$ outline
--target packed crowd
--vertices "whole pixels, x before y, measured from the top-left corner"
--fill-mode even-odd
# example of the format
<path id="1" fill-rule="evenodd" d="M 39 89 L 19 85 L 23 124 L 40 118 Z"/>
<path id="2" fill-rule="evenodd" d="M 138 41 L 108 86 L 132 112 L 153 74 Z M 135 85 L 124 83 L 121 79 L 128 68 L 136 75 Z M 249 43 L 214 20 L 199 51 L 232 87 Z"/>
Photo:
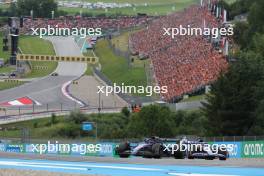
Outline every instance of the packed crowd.
<path id="1" fill-rule="evenodd" d="M 46 19 L 42 18 L 34 19 L 28 18 L 24 19 L 24 26 L 21 30 L 22 33 L 28 33 L 32 32 L 30 28 L 45 28 L 49 25 L 54 28 L 56 27 L 61 28 L 95 28 L 110 29 L 127 28 L 144 25 L 145 24 L 150 20 L 153 18 L 151 17 L 145 16 L 141 16 L 139 17 L 122 17 L 114 18 L 100 17 L 96 18 L 88 17 L 65 17 L 53 19 Z"/>
<path id="2" fill-rule="evenodd" d="M 155 20 L 144 30 L 138 32 L 130 36 L 130 46 L 132 53 L 146 56 L 150 58 L 154 69 L 154 76 L 156 81 L 159 86 L 168 86 L 168 93 L 161 95 L 164 100 L 169 101 L 175 101 L 181 98 L 185 94 L 193 93 L 198 90 L 216 80 L 221 72 L 226 70 L 228 65 L 225 57 L 217 50 L 213 46 L 210 39 L 208 37 L 196 35 L 182 36 L 178 35 L 174 39 L 169 36 L 163 36 L 164 32 L 163 28 L 168 28 L 177 27 L 180 25 L 185 26 L 190 25 L 191 27 L 204 28 L 202 27 L 215 28 L 220 27 L 221 23 L 215 18 L 207 8 L 196 6 L 191 6 L 191 7 L 180 12 Z"/>

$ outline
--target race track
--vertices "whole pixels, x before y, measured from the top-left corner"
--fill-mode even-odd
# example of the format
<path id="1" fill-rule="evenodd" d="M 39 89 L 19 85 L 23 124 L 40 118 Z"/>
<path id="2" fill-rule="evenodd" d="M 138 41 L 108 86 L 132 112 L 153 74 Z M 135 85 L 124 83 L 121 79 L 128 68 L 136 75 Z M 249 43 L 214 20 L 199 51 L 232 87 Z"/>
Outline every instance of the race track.
<path id="1" fill-rule="evenodd" d="M 136 163 L 132 164 L 108 163 L 94 162 L 75 162 L 63 161 L 41 160 L 33 160 L 11 159 L 0 159 L 0 168 L 6 168 L 30 170 L 42 170 L 54 172 L 74 173 L 79 174 L 97 175 L 120 176 L 144 176 L 148 175 L 163 176 L 173 175 L 176 176 L 263 176 L 264 170 L 263 168 L 241 167 L 219 166 L 202 166 L 180 165 L 170 165 L 148 164 L 140 164 Z"/>
<path id="2" fill-rule="evenodd" d="M 86 63 L 61 62 L 59 62 L 57 67 L 55 71 L 60 75 L 58 76 L 48 76 L 35 81 L 31 82 L 18 87 L 2 91 L 0 91 L 0 103 L 13 100 L 22 97 L 26 96 L 40 103 L 41 105 L 46 106 L 48 103 L 50 108 L 55 107 L 59 107 L 61 103 L 65 107 L 69 107 L 76 106 L 76 102 L 68 98 L 63 94 L 61 89 L 64 84 L 81 76 L 86 70 Z M 46 39 L 51 41 L 53 45 L 57 55 L 66 56 L 78 56 L 82 55 L 77 45 L 74 41 L 72 37 L 48 37 Z"/>

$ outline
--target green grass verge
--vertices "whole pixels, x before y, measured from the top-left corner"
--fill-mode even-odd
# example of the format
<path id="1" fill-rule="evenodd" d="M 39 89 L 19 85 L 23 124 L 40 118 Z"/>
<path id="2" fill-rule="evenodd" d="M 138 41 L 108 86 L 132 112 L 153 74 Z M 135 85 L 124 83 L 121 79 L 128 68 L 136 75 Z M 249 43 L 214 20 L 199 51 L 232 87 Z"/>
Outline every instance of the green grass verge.
<path id="1" fill-rule="evenodd" d="M 31 54 L 50 55 L 55 55 L 55 50 L 54 52 L 53 46 L 50 42 L 35 36 L 21 36 L 19 43 L 19 46 L 23 53 L 26 54 Z M 47 75 L 51 73 L 55 70 L 57 66 L 57 62 L 35 61 L 31 63 L 32 68 L 31 72 L 26 75 L 27 78 L 42 77 Z M 45 68 L 46 69 L 39 69 L 36 67 L 41 66 Z"/>
<path id="2" fill-rule="evenodd" d="M 86 75 L 90 76 L 93 75 L 93 69 L 91 64 L 87 64 L 87 68 L 85 74 Z"/>
<path id="3" fill-rule="evenodd" d="M 15 68 L 5 66 L 0 68 L 0 73 L 9 73 L 16 70 Z"/>
<path id="4" fill-rule="evenodd" d="M 116 48 L 117 48 L 122 51 L 128 51 L 129 48 L 128 47 L 129 35 L 133 32 L 124 32 L 123 34 L 116 37 L 115 37 L 111 40 L 112 44 L 114 44 Z"/>
<path id="5" fill-rule="evenodd" d="M 179 102 L 186 102 L 199 101 L 205 99 L 206 95 L 204 94 L 202 95 L 200 95 L 192 96 L 186 99 L 184 99 L 181 101 Z"/>
<path id="6" fill-rule="evenodd" d="M 228 3 L 228 4 L 232 4 L 238 0 L 226 0 L 224 1 Z"/>
<path id="7" fill-rule="evenodd" d="M 85 74 L 86 75 L 90 76 L 93 75 L 93 65 L 92 64 L 88 64 L 87 62 L 87 68 Z M 87 50 L 86 54 L 85 52 L 84 55 L 84 56 L 93 57 L 95 56 L 94 52 L 91 50 Z"/>
<path id="8" fill-rule="evenodd" d="M 1 4 L 0 7 L 0 9 L 5 10 L 9 8 L 11 6 L 8 4 Z"/>
<path id="9" fill-rule="evenodd" d="M 2 90 L 9 89 L 15 87 L 16 87 L 25 83 L 26 82 L 22 82 L 21 81 L 17 82 L 0 82 L 0 92 Z"/>
<path id="10" fill-rule="evenodd" d="M 135 67 L 133 65 L 130 69 L 126 60 L 126 59 L 115 55 L 110 48 L 109 49 L 108 42 L 105 40 L 100 40 L 96 45 L 96 54 L 99 58 L 99 61 L 102 67 L 102 73 L 108 77 L 113 83 L 118 83 L 116 84 L 121 85 L 123 82 L 125 85 L 138 86 L 146 86 L 146 76 L 144 66 L 143 64 L 139 65 Z"/>
<path id="11" fill-rule="evenodd" d="M 51 120 L 50 116 L 49 118 L 36 119 L 32 120 L 14 123 L 3 125 L 0 127 L 11 128 L 12 128 L 12 130 L 4 131 L 0 131 L 0 136 L 10 138 L 19 138 L 21 135 L 21 129 L 23 128 L 30 129 L 31 137 L 34 138 L 40 138 L 38 139 L 45 138 L 47 135 L 47 138 L 52 136 L 52 128 L 57 128 L 57 126 L 55 125 L 51 126 L 47 125 Z M 63 122 L 63 118 L 61 117 L 57 117 L 58 124 L 61 122 Z M 37 122 L 37 128 L 34 127 L 34 126 Z"/>
<path id="12" fill-rule="evenodd" d="M 21 136 L 21 129 L 25 128 L 29 130 L 31 139 L 46 140 L 56 139 L 59 140 L 66 140 L 73 139 L 66 136 L 66 129 L 67 127 L 69 131 L 69 125 L 74 125 L 72 121 L 69 121 L 67 117 L 65 116 L 57 116 L 56 119 L 56 123 L 52 124 L 52 120 L 51 117 L 31 120 L 20 122 L 13 123 L 2 125 L 0 125 L 1 128 L 5 128 L 7 130 L 1 130 L 0 133 L 0 137 L 3 138 L 20 138 Z M 111 127 L 112 126 L 116 124 L 114 123 L 120 123 L 119 119 L 121 114 L 119 113 L 116 113 L 112 114 L 101 114 L 100 116 L 97 114 L 84 115 L 88 122 L 89 121 L 95 121 L 96 118 L 99 125 L 100 123 L 98 130 L 99 133 L 105 132 L 103 133 L 109 134 L 109 123 Z M 77 136 L 75 139 L 80 139 L 84 141 L 89 141 L 87 140 L 95 139 L 94 138 L 92 134 L 88 135 Z M 75 124 L 80 128 L 77 130 L 81 129 L 81 124 Z"/>
<path id="13" fill-rule="evenodd" d="M 172 13 L 187 7 L 192 4 L 197 3 L 197 0 L 182 0 L 168 1 L 170 2 L 164 1 L 162 2 L 159 0 L 155 2 L 157 3 L 147 3 L 151 5 L 144 6 L 146 5 L 137 6 L 133 7 L 117 8 L 108 9 L 107 13 L 104 9 L 94 9 L 74 8 L 60 7 L 59 9 L 67 12 L 70 14 L 75 14 L 80 12 L 80 10 L 84 13 L 88 13 L 93 15 L 94 16 L 101 15 L 99 14 L 112 15 L 120 14 L 125 15 L 137 15 L 137 13 L 146 13 L 149 15 L 167 15 L 168 13 Z M 145 4 L 146 3 L 141 1 L 137 1 L 141 4 Z"/>
<path id="14" fill-rule="evenodd" d="M 87 1 L 85 2 L 95 3 L 101 1 L 99 2 L 111 3 L 115 2 L 116 3 L 128 3 L 137 5 L 141 5 L 146 3 L 149 4 L 168 4 L 177 3 L 185 1 L 186 0 L 165 0 L 167 1 L 161 0 L 142 0 L 144 1 L 140 0 L 83 0 L 84 2 Z M 71 0 L 65 0 L 68 1 L 73 1 Z"/>
<path id="15" fill-rule="evenodd" d="M 59 10 L 64 10 L 68 12 L 70 14 L 75 14 L 80 12 L 81 9 L 83 13 L 89 13 L 93 15 L 94 16 L 101 14 L 112 15 L 118 14 L 129 15 L 137 15 L 137 13 L 146 13 L 150 15 L 166 15 L 167 13 L 171 13 L 175 11 L 180 10 L 190 5 L 191 4 L 197 3 L 200 1 L 198 0 L 165 0 L 167 1 L 161 0 L 143 0 L 145 1 L 137 0 L 82 0 L 85 1 L 94 3 L 97 2 L 103 2 L 110 3 L 108 2 L 124 3 L 128 3 L 136 5 L 136 8 L 132 7 L 124 8 L 117 8 L 109 9 L 106 13 L 104 9 L 93 9 L 77 8 L 73 8 L 59 7 Z M 9 8 L 9 5 L 2 5 L 1 4 L 0 9 L 5 9 Z M 147 4 L 147 6 L 144 5 Z M 67 0 L 70 1 L 72 0 Z"/>

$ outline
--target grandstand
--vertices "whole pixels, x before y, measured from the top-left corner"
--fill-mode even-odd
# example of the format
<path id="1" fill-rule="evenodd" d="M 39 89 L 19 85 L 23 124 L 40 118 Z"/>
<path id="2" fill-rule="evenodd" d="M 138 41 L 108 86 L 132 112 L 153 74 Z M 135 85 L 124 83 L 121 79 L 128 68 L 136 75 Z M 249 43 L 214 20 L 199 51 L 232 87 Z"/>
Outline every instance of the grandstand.
<path id="1" fill-rule="evenodd" d="M 129 43 L 131 51 L 134 54 L 143 55 L 149 57 L 154 68 L 154 75 L 156 82 L 159 86 L 168 86 L 168 93 L 161 95 L 162 99 L 171 102 L 175 102 L 181 99 L 186 94 L 192 94 L 205 88 L 206 85 L 210 84 L 217 79 L 220 73 L 226 71 L 228 64 L 226 59 L 221 51 L 220 46 L 221 40 L 229 40 L 225 38 L 213 40 L 210 36 L 188 36 L 182 36 L 178 35 L 174 40 L 172 37 L 163 35 L 163 28 L 177 27 L 181 25 L 185 26 L 189 25 L 194 28 L 201 28 L 205 27 L 212 28 L 220 28 L 225 20 L 220 9 L 215 10 L 214 1 L 210 1 L 210 5 L 205 3 L 201 6 L 195 5 L 188 8 L 181 12 L 175 13 L 158 19 L 154 21 L 144 30 L 138 32 L 131 35 Z"/>

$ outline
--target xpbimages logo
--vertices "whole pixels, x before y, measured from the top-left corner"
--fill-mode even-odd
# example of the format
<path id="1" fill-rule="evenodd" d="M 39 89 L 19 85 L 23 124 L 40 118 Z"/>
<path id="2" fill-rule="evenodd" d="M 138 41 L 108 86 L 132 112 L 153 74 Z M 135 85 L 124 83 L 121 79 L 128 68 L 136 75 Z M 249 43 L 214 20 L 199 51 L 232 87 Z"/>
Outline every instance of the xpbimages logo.
<path id="1" fill-rule="evenodd" d="M 97 86 L 98 90 L 97 94 L 98 93 L 101 93 L 106 95 L 107 96 L 108 96 L 114 93 L 115 94 L 123 93 L 124 94 L 146 94 L 146 96 L 151 96 L 155 93 L 156 94 L 164 94 L 168 93 L 168 91 L 167 86 L 161 86 L 163 87 L 157 86 L 145 86 L 147 87 L 141 86 L 126 86 L 123 82 L 120 86 L 115 83 L 114 84 L 113 86 Z"/>
<path id="2" fill-rule="evenodd" d="M 163 35 L 171 36 L 171 38 L 175 38 L 177 35 L 184 36 L 188 35 L 191 36 L 195 35 L 196 36 L 203 36 L 201 35 L 208 36 L 212 36 L 212 38 L 217 38 L 220 36 L 229 36 L 234 35 L 234 31 L 233 27 L 230 26 L 226 28 L 206 28 L 208 27 L 200 28 L 192 27 L 189 25 L 187 25 L 187 27 L 180 25 L 179 27 L 173 28 L 163 28 Z"/>
<path id="3" fill-rule="evenodd" d="M 77 153 L 83 155 L 87 154 L 88 153 L 94 153 L 102 151 L 102 145 L 100 144 L 65 144 L 59 143 L 57 140 L 55 143 L 51 143 L 49 140 L 47 144 L 31 144 L 31 151 L 34 153 L 44 154 L 47 153 Z"/>
<path id="4" fill-rule="evenodd" d="M 102 34 L 102 29 L 100 28 L 61 28 L 56 25 L 55 27 L 50 27 L 52 26 L 48 25 L 47 28 L 31 28 L 32 32 L 31 35 L 36 35 L 40 37 L 41 38 L 44 36 L 81 36 L 81 38 L 85 38 L 87 36 L 101 36 Z"/>
<path id="5" fill-rule="evenodd" d="M 173 154 L 176 152 L 180 151 L 181 152 L 188 152 L 186 151 L 193 152 L 204 152 L 216 154 L 220 151 L 225 151 L 230 152 L 234 151 L 234 144 L 213 144 L 191 143 L 182 143 L 178 144 L 165 144 L 164 147 L 163 151 L 166 152 L 170 152 Z"/>

